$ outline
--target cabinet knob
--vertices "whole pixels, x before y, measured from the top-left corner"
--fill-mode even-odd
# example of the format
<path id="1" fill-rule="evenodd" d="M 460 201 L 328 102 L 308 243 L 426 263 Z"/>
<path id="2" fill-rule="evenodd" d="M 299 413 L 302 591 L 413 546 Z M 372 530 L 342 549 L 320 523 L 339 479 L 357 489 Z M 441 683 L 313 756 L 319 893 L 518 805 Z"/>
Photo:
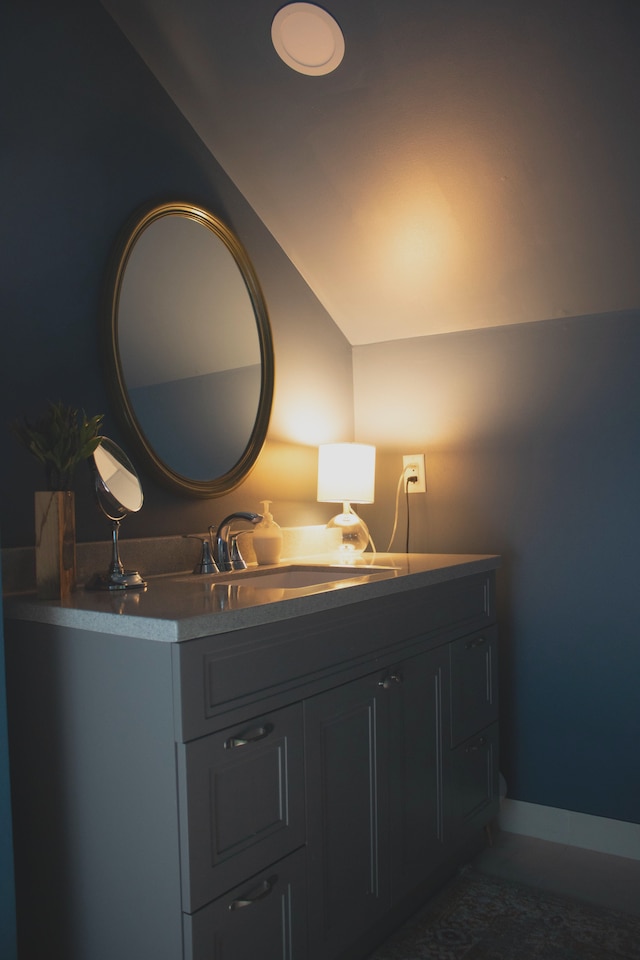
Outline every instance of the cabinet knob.
<path id="1" fill-rule="evenodd" d="M 274 730 L 274 725 L 270 723 L 269 723 L 252 728 L 226 740 L 224 744 L 224 749 L 231 749 L 243 746 L 247 744 L 259 741 L 269 735 Z"/>
<path id="2" fill-rule="evenodd" d="M 465 643 L 465 649 L 473 649 L 483 645 L 487 642 L 485 637 L 481 636 L 481 637 L 472 638 Z"/>
<path id="3" fill-rule="evenodd" d="M 254 889 L 249 892 L 242 897 L 234 900 L 230 903 L 228 908 L 230 911 L 244 908 L 249 906 L 258 901 L 263 899 L 271 893 L 278 880 L 277 875 L 264 881 Z"/>
<path id="4" fill-rule="evenodd" d="M 478 752 L 486 743 L 486 739 L 484 736 L 480 736 L 475 743 L 468 745 L 465 749 L 466 754 Z"/>
<path id="5" fill-rule="evenodd" d="M 379 686 L 386 690 L 390 688 L 395 684 L 399 684 L 403 681 L 400 675 L 395 673 L 394 672 L 378 682 L 378 686 Z"/>

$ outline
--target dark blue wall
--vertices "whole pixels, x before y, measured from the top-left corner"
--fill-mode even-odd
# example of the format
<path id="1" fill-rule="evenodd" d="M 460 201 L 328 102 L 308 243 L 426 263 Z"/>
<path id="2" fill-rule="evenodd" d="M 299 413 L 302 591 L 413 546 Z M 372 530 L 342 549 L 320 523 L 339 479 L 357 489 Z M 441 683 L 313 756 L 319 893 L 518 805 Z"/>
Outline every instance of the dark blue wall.
<path id="1" fill-rule="evenodd" d="M 98 345 L 98 331 L 106 267 L 117 236 L 134 211 L 150 202 L 177 199 L 206 206 L 237 233 L 255 266 L 267 299 L 277 351 L 278 394 L 282 402 L 308 368 L 315 370 L 326 352 L 336 354 L 336 378 L 351 362 L 348 344 L 251 207 L 219 166 L 97 0 L 10 0 L 3 10 L 0 65 L 4 91 L 0 181 L 4 187 L 0 233 L 3 254 L 0 269 L 0 315 L 2 319 L 2 352 L 0 356 L 0 443 L 0 523 L 4 548 L 33 545 L 33 492 L 44 484 L 41 469 L 10 435 L 9 422 L 23 416 L 40 416 L 49 400 L 60 400 L 105 416 L 104 432 L 123 445 L 141 472 L 146 508 L 123 524 L 123 538 L 176 534 L 204 529 L 230 504 L 187 500 L 158 485 L 135 458 L 107 400 Z M 86 470 L 80 469 L 76 481 L 76 521 L 78 541 L 105 540 L 109 534 L 93 500 Z M 274 501 L 293 500 L 274 474 L 267 492 Z M 300 505 L 292 503 L 292 522 L 304 522 L 295 518 Z M 292 441 L 270 430 L 270 439 Z M 238 495 L 246 510 L 248 497 L 239 489 Z M 216 404 L 221 420 L 225 418 L 224 404 Z M 352 417 L 352 396 L 349 385 L 349 423 Z"/>
<path id="2" fill-rule="evenodd" d="M 11 811 L 6 712 L 4 644 L 2 622 L 2 598 L 0 594 L 0 955 L 3 960 L 16 960 L 16 944 L 15 897 L 13 873 L 13 851 L 11 831 Z"/>
<path id="3" fill-rule="evenodd" d="M 429 552 L 497 552 L 504 557 L 499 579 L 502 650 L 502 764 L 511 798 L 616 819 L 640 823 L 640 768 L 637 745 L 640 728 L 637 687 L 640 674 L 640 559 L 640 313 L 625 313 L 554 320 L 355 348 L 357 431 L 363 441 L 376 434 L 381 445 L 375 519 L 370 525 L 377 543 L 388 540 L 393 518 L 393 494 L 403 452 L 427 451 L 428 495 L 411 497 L 411 548 Z"/>
<path id="4" fill-rule="evenodd" d="M 640 823 L 640 766 L 637 761 L 637 740 L 640 729 L 636 688 L 640 674 L 638 560 L 640 469 L 640 376 L 640 317 L 625 315 L 549 322 L 474 334 L 442 345 L 455 364 L 457 377 L 475 385 L 475 401 L 482 407 L 482 395 L 502 398 L 503 411 L 486 420 L 476 413 L 474 424 L 483 423 L 483 433 L 462 452 L 456 467 L 466 478 L 461 504 L 439 522 L 438 544 L 462 548 L 471 533 L 472 547 L 492 543 L 505 555 L 502 621 L 505 655 L 502 687 L 504 769 L 512 798 Z"/>
<path id="5" fill-rule="evenodd" d="M 3 319 L 3 355 L 0 382 L 1 435 L 4 453 L 0 467 L 3 506 L 0 519 L 5 547 L 33 543 L 32 491 L 42 485 L 37 465 L 8 434 L 8 421 L 23 415 L 38 416 L 51 398 L 106 414 L 104 432 L 123 442 L 106 398 L 98 349 L 98 327 L 103 279 L 112 244 L 125 222 L 140 205 L 156 199 L 190 199 L 207 206 L 233 227 L 236 212 L 247 207 L 238 194 L 232 210 L 228 201 L 233 192 L 221 170 L 96 0 L 22 3 L 15 0 L 3 17 L 2 54 L 5 96 L 3 107 L 3 148 L 0 157 L 0 181 L 3 185 L 1 315 Z M 164 514 L 173 500 L 143 476 L 147 517 L 130 518 L 125 535 L 143 535 L 145 521 L 158 534 L 157 513 Z M 98 511 L 83 502 L 84 486 L 79 476 L 78 537 L 83 540 L 105 537 Z"/>

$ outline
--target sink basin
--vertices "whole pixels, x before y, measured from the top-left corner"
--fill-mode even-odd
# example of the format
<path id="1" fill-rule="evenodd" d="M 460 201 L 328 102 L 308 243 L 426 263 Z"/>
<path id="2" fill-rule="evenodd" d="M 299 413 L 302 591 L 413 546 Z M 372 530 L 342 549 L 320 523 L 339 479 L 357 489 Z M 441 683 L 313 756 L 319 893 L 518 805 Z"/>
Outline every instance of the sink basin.
<path id="1" fill-rule="evenodd" d="M 343 568 L 345 567 L 328 567 L 318 568 L 294 566 L 282 570 L 274 571 L 243 571 L 231 577 L 222 577 L 218 582 L 250 587 L 254 589 L 299 589 L 321 585 L 350 581 L 364 578 L 371 579 L 373 575 L 387 574 L 394 568 L 374 567 L 370 566 Z"/>
<path id="2" fill-rule="evenodd" d="M 217 588 L 233 588 L 244 596 L 251 594 L 260 602 L 283 595 L 284 591 L 314 592 L 338 588 L 365 582 L 388 578 L 396 573 L 395 568 L 368 564 L 349 565 L 307 564 L 289 564 L 276 568 L 249 568 L 249 570 L 201 575 L 182 575 L 176 579 L 182 582 L 196 583 L 206 583 Z M 269 596 L 266 591 L 273 591 Z"/>

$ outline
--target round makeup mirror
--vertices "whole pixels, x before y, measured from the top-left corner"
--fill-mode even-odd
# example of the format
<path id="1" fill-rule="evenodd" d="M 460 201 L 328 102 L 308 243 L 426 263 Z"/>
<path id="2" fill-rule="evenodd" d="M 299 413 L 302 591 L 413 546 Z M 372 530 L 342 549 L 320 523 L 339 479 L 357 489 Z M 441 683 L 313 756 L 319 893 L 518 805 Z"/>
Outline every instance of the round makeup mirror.
<path id="1" fill-rule="evenodd" d="M 143 503 L 143 496 L 140 481 L 131 463 L 121 448 L 108 438 L 103 437 L 89 461 L 94 483 L 94 488 L 99 508 L 112 525 L 112 554 L 110 567 L 106 573 L 94 575 L 86 585 L 86 589 L 120 590 L 146 587 L 146 583 L 137 571 L 126 571 L 121 561 L 119 551 L 119 523 L 130 513 L 139 511 Z"/>
<path id="2" fill-rule="evenodd" d="M 179 202 L 156 205 L 137 213 L 126 227 L 118 243 L 109 276 L 105 347 L 110 394 L 137 457 L 166 485 L 183 494 L 201 497 L 220 496 L 235 488 L 250 472 L 262 448 L 270 419 L 274 382 L 274 361 L 271 331 L 266 305 L 250 259 L 236 236 L 218 219 L 202 208 Z"/>

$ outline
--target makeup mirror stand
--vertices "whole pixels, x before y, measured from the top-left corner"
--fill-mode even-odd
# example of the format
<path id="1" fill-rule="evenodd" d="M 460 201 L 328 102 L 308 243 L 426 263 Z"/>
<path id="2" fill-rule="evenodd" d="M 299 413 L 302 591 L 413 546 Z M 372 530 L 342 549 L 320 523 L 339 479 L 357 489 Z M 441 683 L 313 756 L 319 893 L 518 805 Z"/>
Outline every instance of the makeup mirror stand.
<path id="1" fill-rule="evenodd" d="M 112 553 L 110 566 L 106 574 L 96 573 L 85 585 L 86 589 L 111 591 L 146 588 L 147 584 L 137 571 L 126 571 L 120 558 L 119 543 L 119 529 L 121 520 L 131 512 L 136 512 L 141 508 L 143 501 L 142 491 L 139 479 L 132 465 L 122 450 L 112 441 L 107 438 L 102 438 L 90 461 L 90 466 L 94 479 L 94 487 L 99 508 L 112 524 L 111 537 Z"/>
<path id="2" fill-rule="evenodd" d="M 112 554 L 110 566 L 106 574 L 95 574 L 86 585 L 86 589 L 99 589 L 116 590 L 147 587 L 145 582 L 138 571 L 126 571 L 120 557 L 119 546 L 119 529 L 121 521 L 110 518 L 112 523 Z"/>

